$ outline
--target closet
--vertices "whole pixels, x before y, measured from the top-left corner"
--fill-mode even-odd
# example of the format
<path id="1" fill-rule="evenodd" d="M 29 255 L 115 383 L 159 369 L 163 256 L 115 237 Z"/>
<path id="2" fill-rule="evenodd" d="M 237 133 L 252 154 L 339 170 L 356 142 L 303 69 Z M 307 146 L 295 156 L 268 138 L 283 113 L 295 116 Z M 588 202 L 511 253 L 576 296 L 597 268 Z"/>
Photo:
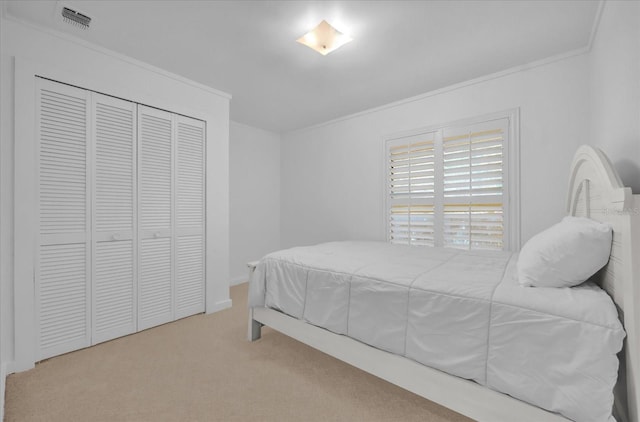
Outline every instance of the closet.
<path id="1" fill-rule="evenodd" d="M 38 166 L 39 239 L 36 255 L 35 281 L 38 360 L 105 341 L 204 311 L 205 246 L 204 173 L 205 125 L 203 121 L 47 80 L 38 78 L 36 122 Z"/>

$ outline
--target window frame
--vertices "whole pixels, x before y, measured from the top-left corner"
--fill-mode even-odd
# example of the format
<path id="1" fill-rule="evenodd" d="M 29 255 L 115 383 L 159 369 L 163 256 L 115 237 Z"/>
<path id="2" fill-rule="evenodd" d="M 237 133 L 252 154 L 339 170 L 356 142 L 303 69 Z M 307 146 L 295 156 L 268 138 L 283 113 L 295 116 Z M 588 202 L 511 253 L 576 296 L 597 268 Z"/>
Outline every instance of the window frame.
<path id="1" fill-rule="evenodd" d="M 503 251 L 518 251 L 520 247 L 521 230 L 520 217 L 520 141 L 519 107 L 507 110 L 495 112 L 405 131 L 397 132 L 384 137 L 382 142 L 383 152 L 382 157 L 383 163 L 382 170 L 384 201 L 383 199 L 384 237 L 387 242 L 391 241 L 390 219 L 391 199 L 389 192 L 389 143 L 405 138 L 417 137 L 424 134 L 441 131 L 447 128 L 483 124 L 494 120 L 507 119 L 507 139 L 504 145 L 503 159 L 507 160 L 503 177 Z M 438 231 L 443 229 L 435 225 L 434 230 Z M 437 166 L 443 165 L 437 162 L 433 163 Z"/>

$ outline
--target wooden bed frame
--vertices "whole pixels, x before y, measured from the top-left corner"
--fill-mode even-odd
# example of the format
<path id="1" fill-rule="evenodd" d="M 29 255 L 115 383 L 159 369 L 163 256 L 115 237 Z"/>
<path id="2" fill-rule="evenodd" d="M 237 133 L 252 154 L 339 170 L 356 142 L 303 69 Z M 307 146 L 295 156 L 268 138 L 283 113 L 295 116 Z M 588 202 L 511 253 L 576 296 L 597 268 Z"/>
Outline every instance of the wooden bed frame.
<path id="1" fill-rule="evenodd" d="M 640 195 L 632 195 L 631 189 L 624 187 L 608 159 L 600 150 L 587 146 L 578 149 L 572 164 L 567 203 L 568 215 L 583 216 L 610 223 L 614 230 L 612 250 L 609 263 L 598 275 L 600 284 L 610 295 L 618 307 L 627 335 L 620 357 L 619 381 L 615 391 L 614 414 L 619 422 L 639 422 L 640 403 Z M 420 364 L 412 360 L 377 349 L 342 335 L 338 335 L 268 308 L 249 308 L 248 340 L 253 341 L 260 338 L 261 327 L 265 325 L 332 356 L 421 396 L 481 422 L 512 421 L 516 415 L 519 422 L 568 421 L 565 417 L 541 409 L 471 381 L 456 377 Z M 248 264 L 252 273 L 257 262 L 253 262 Z"/>

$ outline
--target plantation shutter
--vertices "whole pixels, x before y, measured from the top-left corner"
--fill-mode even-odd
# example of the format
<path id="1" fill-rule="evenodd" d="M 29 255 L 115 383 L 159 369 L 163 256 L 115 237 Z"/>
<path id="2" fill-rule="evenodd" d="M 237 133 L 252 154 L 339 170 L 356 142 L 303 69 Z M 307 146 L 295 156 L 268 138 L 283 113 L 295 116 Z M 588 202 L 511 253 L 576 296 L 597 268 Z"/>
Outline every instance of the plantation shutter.
<path id="1" fill-rule="evenodd" d="M 35 271 L 36 295 L 36 323 L 38 327 L 38 359 L 43 359 L 90 345 L 90 313 L 88 307 L 90 292 L 89 200 L 88 165 L 89 149 L 87 121 L 90 105 L 86 91 L 37 78 L 37 101 L 36 121 L 38 149 L 38 160 L 39 237 Z"/>
<path id="2" fill-rule="evenodd" d="M 502 119 L 464 127 L 448 127 L 443 129 L 443 173 L 444 195 L 443 218 L 443 246 L 470 249 L 503 249 L 503 230 L 504 222 L 503 185 L 505 165 L 504 154 L 504 143 L 508 120 Z"/>
<path id="3" fill-rule="evenodd" d="M 449 126 L 419 135 L 388 140 L 386 144 L 388 177 L 387 190 L 388 235 L 391 242 L 404 244 L 438 246 L 468 249 L 487 249 L 502 250 L 505 246 L 506 211 L 508 204 L 505 191 L 506 171 L 506 150 L 509 119 L 503 118 L 462 126 Z"/>
<path id="4" fill-rule="evenodd" d="M 427 133 L 418 137 L 403 138 L 390 143 L 387 156 L 388 170 L 388 201 L 390 209 L 388 218 L 389 232 L 389 238 L 392 243 L 433 246 L 435 237 L 434 214 L 435 194 L 435 158 L 436 154 L 434 133 Z"/>
<path id="5" fill-rule="evenodd" d="M 138 105 L 138 148 L 139 240 L 138 301 L 138 329 L 141 330 L 173 320 L 173 272 L 174 268 L 173 255 L 173 162 L 173 127 L 171 114 L 157 109 Z"/>
<path id="6" fill-rule="evenodd" d="M 133 103 L 94 93 L 92 97 L 93 108 L 94 170 L 93 279 L 93 302 L 92 306 L 93 344 L 136 332 L 136 293 L 135 266 L 136 262 L 135 231 L 135 200 L 136 178 L 135 168 L 136 150 L 136 107 Z"/>
<path id="7" fill-rule="evenodd" d="M 205 274 L 204 251 L 204 231 L 205 227 L 204 200 L 204 149 L 205 129 L 204 122 L 182 116 L 176 116 L 177 129 L 176 134 L 176 270 L 175 306 L 176 319 L 204 311 L 204 278 Z"/>

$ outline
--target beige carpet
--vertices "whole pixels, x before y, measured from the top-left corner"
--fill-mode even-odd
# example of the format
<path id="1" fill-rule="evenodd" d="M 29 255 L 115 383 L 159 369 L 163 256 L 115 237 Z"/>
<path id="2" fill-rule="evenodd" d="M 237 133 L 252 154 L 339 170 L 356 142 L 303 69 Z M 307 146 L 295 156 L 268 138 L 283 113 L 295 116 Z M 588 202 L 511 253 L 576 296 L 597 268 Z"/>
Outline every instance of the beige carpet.
<path id="1" fill-rule="evenodd" d="M 232 288 L 233 308 L 211 315 L 199 315 L 42 362 L 33 370 L 9 376 L 7 380 L 5 418 L 8 422 L 47 421 L 83 421 L 376 421 L 419 421 L 423 422 L 470 421 L 464 417 L 365 373 L 274 331 L 264 328 L 262 340 L 252 343 L 246 342 L 246 284 Z"/>

